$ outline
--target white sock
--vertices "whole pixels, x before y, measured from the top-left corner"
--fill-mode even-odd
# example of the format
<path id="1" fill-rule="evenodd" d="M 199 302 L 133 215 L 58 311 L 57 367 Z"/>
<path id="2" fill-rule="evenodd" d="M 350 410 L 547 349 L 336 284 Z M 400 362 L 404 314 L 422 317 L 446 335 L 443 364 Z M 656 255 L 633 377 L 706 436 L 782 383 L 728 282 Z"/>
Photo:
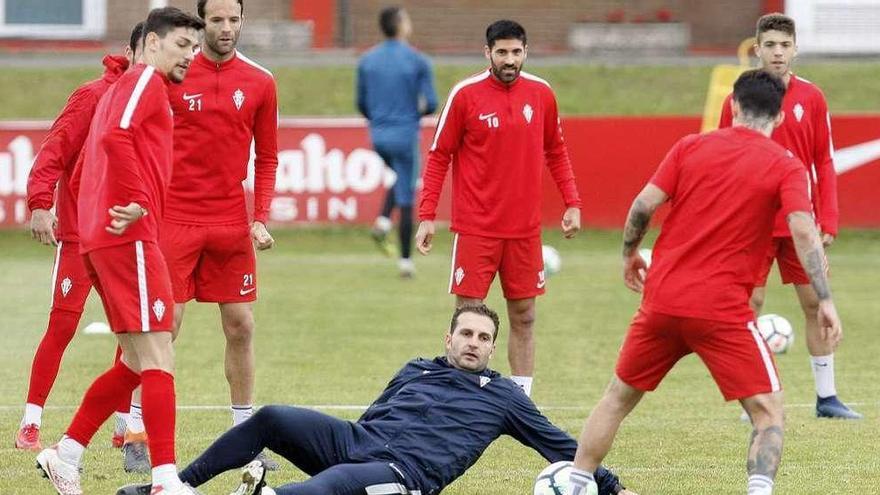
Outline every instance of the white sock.
<path id="1" fill-rule="evenodd" d="M 569 480 L 569 489 L 566 495 L 592 495 L 597 494 L 598 488 L 592 473 L 572 467 Z"/>
<path id="2" fill-rule="evenodd" d="M 233 421 L 233 426 L 236 426 L 242 423 L 248 419 L 253 415 L 254 410 L 252 405 L 233 405 L 231 406 Z"/>
<path id="3" fill-rule="evenodd" d="M 142 410 L 141 404 L 139 404 L 132 402 L 130 406 L 130 411 L 127 426 L 129 431 L 136 434 L 144 432 L 145 428 L 143 421 Z"/>
<path id="4" fill-rule="evenodd" d="M 118 421 L 126 425 L 126 429 L 130 421 L 130 413 L 125 413 L 116 411 L 115 415 Z"/>
<path id="5" fill-rule="evenodd" d="M 774 482 L 771 478 L 763 475 L 751 475 L 748 479 L 748 495 L 772 495 Z"/>
<path id="6" fill-rule="evenodd" d="M 530 397 L 532 386 L 533 381 L 533 377 L 527 376 L 511 376 L 510 378 L 524 391 L 526 395 Z"/>
<path id="7" fill-rule="evenodd" d="M 56 446 L 59 457 L 64 461 L 75 466 L 80 466 L 85 447 L 76 441 L 66 435 L 65 434 Z"/>
<path id="8" fill-rule="evenodd" d="M 390 218 L 383 216 L 378 216 L 374 223 L 374 227 L 379 230 L 386 233 L 392 230 L 393 224 Z"/>
<path id="9" fill-rule="evenodd" d="M 819 398 L 824 398 L 837 395 L 835 383 L 834 370 L 834 355 L 830 354 L 825 356 L 811 356 L 811 361 L 814 378 L 816 391 Z"/>
<path id="10" fill-rule="evenodd" d="M 170 492 L 181 489 L 183 484 L 179 478 L 175 464 L 165 464 L 152 468 L 152 486 L 161 486 L 166 490 Z"/>
<path id="11" fill-rule="evenodd" d="M 29 403 L 26 403 L 25 412 L 20 426 L 23 426 L 31 424 L 35 424 L 39 428 L 41 425 L 41 419 L 43 408 L 37 405 Z"/>

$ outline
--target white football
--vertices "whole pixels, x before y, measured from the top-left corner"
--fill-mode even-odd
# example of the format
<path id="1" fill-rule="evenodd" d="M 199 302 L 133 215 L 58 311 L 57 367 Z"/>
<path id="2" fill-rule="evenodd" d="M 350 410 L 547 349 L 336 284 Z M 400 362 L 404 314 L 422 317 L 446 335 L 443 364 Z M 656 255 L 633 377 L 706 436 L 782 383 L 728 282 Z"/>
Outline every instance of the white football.
<path id="1" fill-rule="evenodd" d="M 768 347 L 776 354 L 781 354 L 786 352 L 794 342 L 795 336 L 793 329 L 789 321 L 784 317 L 774 314 L 768 314 L 758 317 L 757 322 L 758 331 L 767 343 Z"/>
<path id="2" fill-rule="evenodd" d="M 565 495 L 569 484 L 569 479 L 571 472 L 573 463 L 570 461 L 559 461 L 550 465 L 540 472 L 536 478 L 533 491 L 533 495 Z"/>
<path id="3" fill-rule="evenodd" d="M 542 254 L 544 270 L 547 276 L 551 276 L 559 272 L 561 268 L 561 258 L 557 250 L 551 246 L 547 245 L 542 245 Z"/>
<path id="4" fill-rule="evenodd" d="M 108 324 L 104 322 L 99 321 L 90 323 L 83 328 L 83 333 L 88 334 L 108 334 L 112 333 L 112 332 Z"/>

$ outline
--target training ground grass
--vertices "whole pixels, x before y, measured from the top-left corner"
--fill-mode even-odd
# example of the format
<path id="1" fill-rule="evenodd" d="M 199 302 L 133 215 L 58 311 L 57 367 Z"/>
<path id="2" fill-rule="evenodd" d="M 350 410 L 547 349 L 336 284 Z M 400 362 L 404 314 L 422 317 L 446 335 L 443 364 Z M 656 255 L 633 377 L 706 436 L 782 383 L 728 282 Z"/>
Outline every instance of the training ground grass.
<path id="1" fill-rule="evenodd" d="M 354 420 L 408 358 L 439 355 L 453 302 L 447 294 L 449 234 L 441 234 L 431 256 L 417 259 L 419 273 L 413 281 L 398 280 L 394 262 L 376 253 L 364 229 L 310 229 L 277 232 L 278 248 L 259 255 L 259 300 L 256 306 L 257 402 L 328 406 L 324 412 Z M 787 420 L 785 453 L 777 484 L 779 494 L 880 493 L 880 462 L 877 457 L 880 384 L 877 379 L 880 317 L 877 283 L 880 278 L 880 232 L 845 232 L 829 252 L 835 296 L 847 333 L 836 359 L 839 394 L 867 416 L 862 422 L 823 421 L 813 417 L 814 394 L 799 311 L 793 292 L 772 276 L 765 310 L 787 316 L 798 330 L 795 346 L 778 360 L 786 392 Z M 545 233 L 545 242 L 560 249 L 563 270 L 549 281 L 549 293 L 538 302 L 538 357 L 534 399 L 554 422 L 575 436 L 610 378 L 621 339 L 639 299 L 625 288 L 620 277 L 619 232 L 588 231 L 572 241 L 563 241 L 558 230 Z M 744 456 L 750 427 L 740 421 L 737 404 L 725 404 L 700 361 L 693 356 L 683 359 L 655 394 L 649 394 L 623 427 L 608 462 L 627 485 L 642 494 L 741 494 L 745 484 Z M 30 240 L 25 232 L 0 232 L 0 312 L 5 341 L 0 353 L 0 495 L 33 495 L 53 493 L 34 467 L 34 454 L 13 450 L 12 441 L 22 413 L 31 359 L 46 322 L 53 251 Z M 177 349 L 177 427 L 179 465 L 184 466 L 230 425 L 227 387 L 223 373 L 223 341 L 215 306 L 190 303 Z M 87 385 L 112 362 L 114 347 L 112 336 L 78 334 L 69 349 L 43 419 L 43 444 L 55 442 L 68 423 Z M 517 495 L 531 493 L 532 479 L 546 463 L 537 454 L 506 437 L 492 445 L 472 470 L 443 493 Z M 107 423 L 86 453 L 83 483 L 86 494 L 111 494 L 121 484 L 147 479 L 122 473 L 120 452 L 109 447 L 111 422 Z M 235 486 L 234 472 L 203 486 L 205 494 L 227 494 Z M 507 324 L 504 320 L 492 366 L 506 373 Z M 272 482 L 302 479 L 303 474 L 285 462 L 281 472 L 269 474 Z M 98 303 L 93 298 L 81 324 L 104 319 Z M 488 302 L 497 309 L 504 308 L 496 285 Z"/>

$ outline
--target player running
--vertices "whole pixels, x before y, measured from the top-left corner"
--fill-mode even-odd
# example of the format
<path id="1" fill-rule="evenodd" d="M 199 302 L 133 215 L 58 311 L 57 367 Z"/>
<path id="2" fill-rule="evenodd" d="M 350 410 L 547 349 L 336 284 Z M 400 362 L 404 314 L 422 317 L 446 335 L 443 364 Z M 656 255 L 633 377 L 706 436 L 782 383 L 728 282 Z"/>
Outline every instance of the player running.
<path id="1" fill-rule="evenodd" d="M 140 383 L 143 390 L 144 421 L 150 438 L 153 495 L 180 495 L 194 493 L 177 478 L 174 441 L 175 409 L 172 338 L 171 286 L 167 267 L 158 246 L 158 233 L 165 207 L 165 192 L 171 176 L 173 123 L 168 98 L 168 86 L 183 81 L 198 43 L 198 31 L 204 27 L 202 20 L 171 7 L 152 10 L 144 24 L 144 64 L 137 64 L 112 85 L 98 103 L 85 146 L 77 203 L 80 249 L 91 280 L 101 297 L 110 326 L 123 350 L 122 358 L 92 383 L 64 436 L 56 445 L 40 452 L 36 459 L 40 468 L 60 495 L 81 495 L 80 470 L 84 450 L 101 424 L 110 416 L 122 398 L 128 397 Z"/>
<path id="2" fill-rule="evenodd" d="M 357 106 L 362 115 L 369 120 L 371 140 L 376 151 L 397 176 L 394 186 L 388 191 L 380 214 L 375 221 L 371 234 L 384 252 L 393 254 L 393 248 L 388 242 L 387 236 L 392 227 L 391 214 L 395 206 L 400 210 L 399 226 L 400 256 L 398 266 L 400 277 L 411 278 L 415 273 L 415 266 L 411 258 L 412 236 L 412 211 L 418 171 L 420 118 L 436 111 L 437 100 L 430 61 L 407 43 L 412 31 L 412 24 L 406 11 L 399 7 L 387 7 L 380 12 L 379 23 L 386 40 L 373 48 L 362 57 L 358 65 L 357 78 Z"/>
<path id="3" fill-rule="evenodd" d="M 174 295 L 174 336 L 181 328 L 186 303 L 191 300 L 217 303 L 226 340 L 225 373 L 230 389 L 233 426 L 245 420 L 253 413 L 254 368 L 253 337 L 254 330 L 253 305 L 257 295 L 256 263 L 253 242 L 261 250 L 270 249 L 274 242 L 266 226 L 275 183 L 278 115 L 275 81 L 271 73 L 236 51 L 243 20 L 243 6 L 241 0 L 198 0 L 197 13 L 206 23 L 203 48 L 193 61 L 185 82 L 168 90 L 174 117 L 174 166 L 161 233 L 161 248 L 169 267 Z M 247 178 L 252 142 L 256 153 L 255 169 L 253 222 L 249 223 L 242 182 Z"/>
<path id="4" fill-rule="evenodd" d="M 437 494 L 474 464 L 493 441 L 505 434 L 532 448 L 550 462 L 571 459 L 577 446 L 573 438 L 549 422 L 516 384 L 486 366 L 494 351 L 499 325 L 498 315 L 485 305 L 457 308 L 445 337 L 446 355 L 429 360 L 420 358 L 410 361 L 402 368 L 357 422 L 350 422 L 303 408 L 282 406 L 264 406 L 247 422 L 225 433 L 181 473 L 182 478 L 195 486 L 201 485 L 227 470 L 243 466 L 264 448 L 270 448 L 313 477 L 306 481 L 290 483 L 272 489 L 264 486 L 264 470 L 259 460 L 249 464 L 243 472 L 243 484 L 233 493 L 241 495 L 324 495 Z M 601 494 L 632 494 L 621 486 L 617 477 L 600 466 L 596 472 Z M 148 493 L 148 485 L 130 485 L 119 490 L 116 495 L 140 495 Z"/>
<path id="5" fill-rule="evenodd" d="M 625 228 L 623 250 L 625 284 L 632 290 L 645 293 L 620 351 L 615 377 L 586 422 L 580 438 L 569 495 L 596 494 L 592 472 L 607 455 L 620 424 L 647 391 L 654 390 L 679 359 L 695 351 L 705 363 L 726 400 L 739 400 L 751 418 L 753 429 L 748 455 L 748 494 L 771 495 L 782 452 L 783 417 L 781 385 L 772 354 L 758 332 L 748 300 L 755 281 L 754 266 L 760 262 L 769 244 L 776 210 L 781 210 L 791 229 L 795 249 L 820 300 L 817 315 L 823 340 L 835 345 L 843 334 L 825 274 L 823 247 L 811 215 L 812 209 L 801 162 L 768 137 L 785 116 L 779 111 L 785 90 L 782 80 L 760 69 L 743 73 L 733 87 L 733 127 L 706 134 L 685 136 L 672 147 L 653 177 L 632 203 Z M 669 199 L 672 208 L 654 248 L 651 268 L 645 280 L 646 263 L 637 251 L 655 209 Z"/>
<path id="6" fill-rule="evenodd" d="M 41 451 L 40 431 L 43 408 L 56 379 L 64 352 L 75 334 L 92 285 L 80 254 L 77 230 L 77 207 L 69 182 L 77 161 L 81 154 L 98 101 L 111 85 L 116 82 L 140 54 L 143 22 L 134 27 L 123 55 L 108 55 L 103 58 L 104 72 L 102 77 L 79 86 L 69 97 L 67 103 L 54 122 L 36 157 L 28 178 L 27 203 L 31 213 L 31 236 L 45 245 L 56 246 L 55 262 L 52 273 L 52 294 L 48 325 L 33 358 L 25 411 L 14 444 L 17 449 Z M 121 432 L 114 433 L 114 446 L 121 446 L 122 425 Z M 51 211 L 55 204 L 55 214 Z"/>
<path id="7" fill-rule="evenodd" d="M 454 234 L 449 292 L 456 295 L 456 305 L 480 304 L 486 296 L 496 273 L 500 276 L 511 328 L 508 355 L 513 380 L 530 395 L 534 369 L 534 340 L 535 298 L 545 292 L 541 234 L 542 168 L 546 164 L 567 206 L 562 219 L 563 236 L 571 239 L 580 229 L 580 199 L 563 137 L 554 93 L 547 82 L 522 70 L 527 54 L 527 40 L 524 28 L 514 21 L 502 20 L 490 25 L 486 32 L 485 56 L 490 62 L 490 68 L 457 84 L 452 90 L 441 114 L 423 178 L 423 189 L 419 207 L 420 222 L 416 238 L 416 246 L 423 255 L 430 252 L 435 231 L 434 219 L 441 189 L 451 162 L 453 191 L 451 230 Z"/>
<path id="8" fill-rule="evenodd" d="M 790 67 L 797 53 L 795 22 L 790 17 L 776 13 L 763 16 L 757 21 L 755 53 L 759 57 L 763 69 L 781 78 L 787 87 L 782 106 L 785 118 L 781 126 L 774 130 L 772 139 L 794 153 L 806 167 L 815 217 L 825 248 L 832 244 L 838 232 L 837 176 L 834 167 L 829 111 L 823 93 L 812 83 L 793 74 Z M 758 263 L 759 277 L 751 297 L 751 304 L 757 314 L 761 313 L 765 298 L 767 279 L 775 258 L 784 284 L 793 284 L 805 317 L 805 334 L 813 372 L 817 396 L 816 415 L 821 418 L 861 419 L 862 415 L 852 410 L 837 398 L 834 370 L 834 353 L 836 346 L 822 338 L 816 312 L 819 300 L 804 269 L 799 261 L 787 223 L 782 215 L 778 213 L 772 235 L 772 242 L 765 257 Z M 729 127 L 733 124 L 729 95 L 722 109 L 720 127 Z"/>

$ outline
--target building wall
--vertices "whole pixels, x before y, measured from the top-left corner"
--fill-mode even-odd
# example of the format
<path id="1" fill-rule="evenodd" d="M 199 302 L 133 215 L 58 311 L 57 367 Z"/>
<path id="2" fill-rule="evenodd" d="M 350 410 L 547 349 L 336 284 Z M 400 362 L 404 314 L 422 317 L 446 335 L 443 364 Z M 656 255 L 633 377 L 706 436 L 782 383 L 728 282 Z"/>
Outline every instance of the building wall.
<path id="1" fill-rule="evenodd" d="M 426 51 L 474 51 L 483 46 L 485 27 L 496 19 L 507 18 L 519 21 L 527 28 L 531 49 L 554 51 L 567 49 L 568 24 L 579 21 L 603 22 L 611 18 L 622 18 L 627 21 L 651 21 L 667 15 L 673 20 L 691 24 L 692 46 L 696 48 L 717 48 L 734 50 L 740 41 L 752 33 L 755 21 L 762 13 L 765 2 L 761 0 L 716 0 L 711 2 L 698 0 L 407 0 L 396 1 L 410 12 L 414 25 L 413 44 Z M 382 7 L 390 3 L 386 0 L 350 0 L 350 14 L 348 18 L 352 46 L 365 47 L 381 39 L 378 27 L 378 13 Z"/>
<path id="2" fill-rule="evenodd" d="M 107 39 L 108 43 L 123 43 L 127 41 L 132 27 L 138 22 L 146 18 L 150 4 L 150 0 L 107 0 L 108 11 L 107 20 L 108 24 Z M 245 18 L 252 20 L 287 20 L 290 16 L 290 0 L 245 0 Z M 169 0 L 167 4 L 195 13 L 197 0 Z"/>

